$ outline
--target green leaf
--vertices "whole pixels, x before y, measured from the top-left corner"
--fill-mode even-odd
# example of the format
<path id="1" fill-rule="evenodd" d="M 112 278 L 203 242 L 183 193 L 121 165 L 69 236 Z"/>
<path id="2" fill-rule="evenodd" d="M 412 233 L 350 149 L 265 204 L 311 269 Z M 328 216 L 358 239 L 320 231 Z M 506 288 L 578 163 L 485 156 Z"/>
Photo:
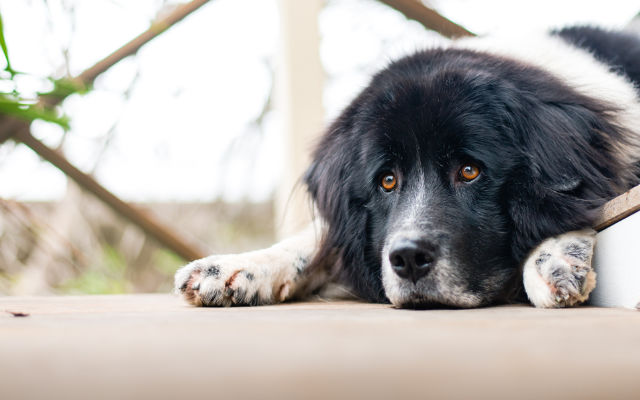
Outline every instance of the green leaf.
<path id="1" fill-rule="evenodd" d="M 8 50 L 5 39 L 4 34 L 4 26 L 1 13 L 0 14 L 0 46 L 2 49 L 4 56 L 7 66 L 6 64 L 5 70 L 9 72 L 12 76 L 15 75 L 15 72 L 11 66 L 10 59 L 9 60 Z"/>
<path id="2" fill-rule="evenodd" d="M 54 87 L 51 91 L 47 92 L 42 92 L 38 93 L 39 96 L 50 97 L 65 98 L 72 94 L 84 94 L 88 92 L 91 88 L 80 83 L 75 80 L 67 78 L 63 78 L 59 79 L 49 78 L 49 81 L 53 83 Z"/>
<path id="3" fill-rule="evenodd" d="M 0 114 L 4 114 L 8 115 L 31 122 L 34 120 L 39 119 L 57 124 L 67 131 L 70 127 L 68 117 L 60 114 L 55 108 L 47 107 L 46 104 L 55 104 L 45 97 L 55 98 L 60 100 L 74 93 L 83 93 L 88 92 L 89 88 L 71 79 L 61 79 L 45 78 L 53 83 L 53 89 L 45 93 L 38 93 L 42 101 L 39 104 L 32 100 L 26 100 L 17 90 L 14 83 L 13 90 L 8 93 L 0 93 Z M 0 47 L 6 63 L 4 71 L 0 70 L 0 80 L 4 83 L 15 82 L 16 75 L 21 75 L 12 68 L 4 33 L 4 26 L 2 16 L 0 13 Z M 10 76 L 5 75 L 7 71 Z"/>
<path id="4" fill-rule="evenodd" d="M 39 119 L 57 124 L 67 131 L 70 128 L 69 123 L 69 118 L 66 116 L 60 116 L 53 110 L 41 107 L 35 104 L 27 104 L 17 100 L 11 99 L 5 96 L 0 96 L 0 114 L 4 114 L 9 115 L 31 122 L 36 119 Z"/>

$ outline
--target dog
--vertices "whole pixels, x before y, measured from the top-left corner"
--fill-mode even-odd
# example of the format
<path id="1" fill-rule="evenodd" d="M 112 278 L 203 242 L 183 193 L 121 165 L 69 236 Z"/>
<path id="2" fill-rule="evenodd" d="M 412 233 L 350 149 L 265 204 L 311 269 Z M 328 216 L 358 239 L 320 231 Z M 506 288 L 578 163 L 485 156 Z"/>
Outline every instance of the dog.
<path id="1" fill-rule="evenodd" d="M 475 307 L 528 300 L 536 307 L 569 307 L 584 302 L 595 285 L 595 274 L 590 265 L 596 234 L 591 228 L 604 202 L 640 183 L 640 39 L 632 34 L 582 26 L 566 28 L 523 39 L 469 38 L 417 52 L 388 64 L 327 129 L 315 148 L 304 182 L 317 211 L 316 222 L 305 231 L 266 249 L 235 255 L 216 255 L 192 262 L 176 271 L 174 288 L 190 303 L 200 306 L 264 305 L 304 297 L 336 281 L 356 296 L 369 302 L 389 302 L 398 308 Z"/>

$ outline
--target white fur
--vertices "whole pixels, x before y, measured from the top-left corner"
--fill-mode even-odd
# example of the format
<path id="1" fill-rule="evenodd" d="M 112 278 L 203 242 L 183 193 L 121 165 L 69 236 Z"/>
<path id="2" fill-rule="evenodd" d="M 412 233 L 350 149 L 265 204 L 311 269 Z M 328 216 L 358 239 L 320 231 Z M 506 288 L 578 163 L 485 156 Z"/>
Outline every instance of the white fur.
<path id="1" fill-rule="evenodd" d="M 609 66 L 597 60 L 587 51 L 567 43 L 561 38 L 541 33 L 532 33 L 528 35 L 519 35 L 463 39 L 451 42 L 449 47 L 481 51 L 526 63 L 552 74 L 580 94 L 606 102 L 619 109 L 613 113 L 613 121 L 632 132 L 630 139 L 633 146 L 619 146 L 621 159 L 631 163 L 640 159 L 640 98 L 632 83 L 625 76 L 612 73 Z"/>
<path id="2" fill-rule="evenodd" d="M 447 254 L 443 254 L 435 264 L 427 275 L 414 283 L 409 280 L 399 277 L 393 270 L 389 258 L 389 247 L 399 235 L 408 239 L 421 237 L 422 233 L 416 230 L 399 231 L 403 233 L 393 234 L 387 241 L 381 254 L 381 267 L 382 281 L 386 296 L 392 304 L 399 307 L 406 303 L 417 303 L 422 302 L 447 304 L 462 307 L 477 307 L 482 301 L 481 297 L 466 290 L 466 283 L 459 274 L 460 270 L 450 263 Z"/>
<path id="3" fill-rule="evenodd" d="M 185 294 L 185 298 L 195 305 L 229 306 L 236 304 L 246 304 L 249 299 L 255 298 L 258 304 L 270 304 L 284 301 L 294 296 L 301 281 L 302 272 L 317 249 L 319 230 L 314 225 L 299 234 L 280 242 L 269 248 L 240 254 L 222 255 L 215 255 L 194 261 L 180 269 L 175 273 L 175 291 L 181 293 L 193 292 L 193 296 Z M 216 268 L 216 275 L 206 273 L 209 268 Z M 189 287 L 183 290 L 186 283 Z"/>
<path id="4" fill-rule="evenodd" d="M 595 243 L 595 233 L 592 229 L 570 232 L 545 240 L 533 250 L 525 262 L 523 269 L 523 277 L 524 285 L 528 298 L 536 307 L 549 308 L 572 306 L 586 301 L 591 291 L 595 288 L 596 280 L 596 275 L 591 266 L 593 247 Z M 585 249 L 584 258 L 576 258 L 567 253 L 566 248 L 572 244 L 578 244 Z M 583 277 L 583 281 L 576 280 L 577 275 Z M 586 247 L 583 243 L 588 243 Z M 567 281 L 571 285 L 566 285 Z"/>

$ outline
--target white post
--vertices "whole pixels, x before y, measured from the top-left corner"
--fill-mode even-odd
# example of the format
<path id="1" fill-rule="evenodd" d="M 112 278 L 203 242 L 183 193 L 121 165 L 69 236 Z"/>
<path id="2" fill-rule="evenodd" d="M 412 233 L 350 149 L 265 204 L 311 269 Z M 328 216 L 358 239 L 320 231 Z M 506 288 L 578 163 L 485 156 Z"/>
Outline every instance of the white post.
<path id="1" fill-rule="evenodd" d="M 318 17 L 323 5 L 324 0 L 279 0 L 279 5 L 281 24 L 281 35 L 280 58 L 276 74 L 276 107 L 281 111 L 284 133 L 284 178 L 276 194 L 275 209 L 275 223 L 277 236 L 281 238 L 296 232 L 307 226 L 311 218 L 311 208 L 301 178 L 310 161 L 310 153 L 315 139 L 322 132 L 324 120 L 322 97 L 324 82 L 324 74 L 319 55 L 319 42 Z"/>

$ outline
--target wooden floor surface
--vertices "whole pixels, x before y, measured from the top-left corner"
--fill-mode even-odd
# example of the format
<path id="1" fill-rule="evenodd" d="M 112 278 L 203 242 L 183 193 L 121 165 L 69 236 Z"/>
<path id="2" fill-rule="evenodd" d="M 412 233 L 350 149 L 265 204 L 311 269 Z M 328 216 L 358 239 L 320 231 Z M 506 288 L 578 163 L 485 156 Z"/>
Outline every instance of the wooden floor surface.
<path id="1" fill-rule="evenodd" d="M 122 296 L 30 297 L 0 297 L 0 399 L 168 398 L 221 399 L 334 399 L 474 398 L 537 399 L 639 398 L 640 394 L 640 312 L 622 309 L 584 308 L 561 310 L 542 310 L 524 306 L 509 306 L 469 310 L 396 310 L 389 306 L 349 302 L 294 303 L 267 307 L 218 309 L 190 307 L 172 295 L 130 295 Z"/>

